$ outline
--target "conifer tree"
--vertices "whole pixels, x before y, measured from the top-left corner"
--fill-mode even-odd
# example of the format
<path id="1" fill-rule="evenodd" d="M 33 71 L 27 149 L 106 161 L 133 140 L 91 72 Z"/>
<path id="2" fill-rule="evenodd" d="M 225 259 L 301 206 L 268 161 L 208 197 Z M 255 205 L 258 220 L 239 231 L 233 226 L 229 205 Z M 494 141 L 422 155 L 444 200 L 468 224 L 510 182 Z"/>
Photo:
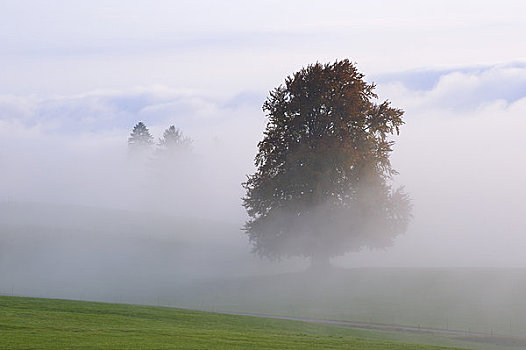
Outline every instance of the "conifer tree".
<path id="1" fill-rule="evenodd" d="M 153 145 L 153 137 L 146 126 L 143 122 L 138 122 L 134 127 L 128 139 L 128 143 L 130 151 L 134 153 L 142 153 L 147 151 L 151 149 Z"/>
<path id="2" fill-rule="evenodd" d="M 172 155 L 176 153 L 188 150 L 191 144 L 191 139 L 184 137 L 182 131 L 173 125 L 172 125 L 163 132 L 163 137 L 159 139 L 158 146 L 159 153 Z"/>

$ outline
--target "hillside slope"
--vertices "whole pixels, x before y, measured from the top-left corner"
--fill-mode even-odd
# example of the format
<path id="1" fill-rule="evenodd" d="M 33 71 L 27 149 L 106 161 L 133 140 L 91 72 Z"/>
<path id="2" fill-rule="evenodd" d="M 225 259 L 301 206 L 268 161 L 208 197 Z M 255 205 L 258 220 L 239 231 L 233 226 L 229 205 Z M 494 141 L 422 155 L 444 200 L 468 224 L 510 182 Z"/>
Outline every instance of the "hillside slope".
<path id="1" fill-rule="evenodd" d="M 218 314 L 167 308 L 57 300 L 11 297 L 0 297 L 0 348 L 13 350 L 24 349 L 197 349 L 346 349 L 436 350 L 452 348 L 396 342 L 381 339 L 372 332 L 354 330 L 347 328 L 326 326 L 300 322 Z"/>

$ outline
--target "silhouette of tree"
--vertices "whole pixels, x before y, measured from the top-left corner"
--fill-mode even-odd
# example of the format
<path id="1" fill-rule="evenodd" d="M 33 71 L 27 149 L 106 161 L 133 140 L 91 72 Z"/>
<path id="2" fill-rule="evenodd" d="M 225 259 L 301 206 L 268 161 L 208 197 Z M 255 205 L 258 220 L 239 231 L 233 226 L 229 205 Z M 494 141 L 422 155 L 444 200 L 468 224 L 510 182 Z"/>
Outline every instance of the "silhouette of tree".
<path id="1" fill-rule="evenodd" d="M 151 149 L 153 145 L 153 137 L 146 126 L 143 122 L 138 122 L 134 127 L 128 139 L 128 143 L 130 151 L 134 153 L 142 153 Z"/>
<path id="2" fill-rule="evenodd" d="M 187 151 L 190 147 L 191 143 L 191 139 L 184 137 L 182 131 L 173 125 L 164 130 L 163 137 L 159 139 L 158 146 L 159 153 L 171 155 L 184 151 Z"/>
<path id="3" fill-rule="evenodd" d="M 389 158 L 394 143 L 388 136 L 399 133 L 403 111 L 392 107 L 388 101 L 376 104 L 375 84 L 367 84 L 354 65 L 347 60 L 323 65 L 317 62 L 286 78 L 285 84 L 273 89 L 262 107 L 269 117 L 263 140 L 259 142 L 255 163 L 257 170 L 243 185 L 247 192 L 242 202 L 251 219 L 244 226 L 256 253 L 268 257 L 297 256 L 311 257 L 313 264 L 328 264 L 331 257 L 368 247 L 387 247 L 396 235 L 404 233 L 411 217 L 410 199 L 402 188 L 392 189 L 390 181 L 396 172 L 391 166 Z"/>

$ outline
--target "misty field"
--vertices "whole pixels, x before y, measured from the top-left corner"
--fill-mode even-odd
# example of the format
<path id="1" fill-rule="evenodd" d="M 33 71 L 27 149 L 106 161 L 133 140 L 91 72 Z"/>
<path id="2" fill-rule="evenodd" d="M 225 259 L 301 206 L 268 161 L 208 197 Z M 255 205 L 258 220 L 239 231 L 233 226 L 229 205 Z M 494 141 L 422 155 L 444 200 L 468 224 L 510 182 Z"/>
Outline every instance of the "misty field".
<path id="1" fill-rule="evenodd" d="M 218 221 L 185 219 L 154 214 L 96 208 L 18 203 L 0 204 L 0 295 L 7 295 L 85 300 L 176 307 L 206 311 L 246 313 L 397 325 L 481 333 L 507 339 L 497 339 L 499 343 L 518 344 L 526 329 L 526 269 L 401 268 L 374 268 L 332 269 L 320 272 L 312 271 L 301 261 L 274 264 L 252 256 L 245 238 L 238 225 Z M 467 343 L 458 339 L 431 339 L 414 335 L 382 335 L 378 339 L 494 350 L 490 343 L 496 338 L 480 343 Z M 359 336 L 369 339 L 375 333 L 367 332 Z M 13 320 L 2 324 L 14 325 Z"/>
<path id="2" fill-rule="evenodd" d="M 526 272 L 521 269 L 449 269 L 385 268 L 335 269 L 319 272 L 308 271 L 268 276 L 249 277 L 226 280 L 205 281 L 191 285 L 171 300 L 186 307 L 220 311 L 227 311 L 373 323 L 474 332 L 492 335 L 523 337 L 526 326 Z"/>
<path id="3" fill-rule="evenodd" d="M 398 350 L 415 349 L 447 349 L 442 347 L 394 342 L 380 339 L 371 332 L 367 338 L 368 332 L 339 327 L 318 325 L 309 323 L 240 316 L 225 315 L 168 308 L 31 298 L 9 297 L 0 297 L 0 349 L 373 349 L 389 349 Z"/>

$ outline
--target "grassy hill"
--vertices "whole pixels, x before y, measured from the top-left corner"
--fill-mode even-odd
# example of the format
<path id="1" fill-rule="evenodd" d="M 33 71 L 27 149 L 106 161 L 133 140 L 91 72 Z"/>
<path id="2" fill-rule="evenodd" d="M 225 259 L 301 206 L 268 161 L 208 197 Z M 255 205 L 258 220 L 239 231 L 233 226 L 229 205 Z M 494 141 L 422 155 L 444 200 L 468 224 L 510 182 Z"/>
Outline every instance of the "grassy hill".
<path id="1" fill-rule="evenodd" d="M 340 269 L 319 273 L 312 273 L 296 266 L 288 272 L 281 266 L 258 261 L 252 256 L 238 225 L 211 221 L 108 209 L 21 203 L 0 204 L 0 294 L 180 307 L 210 311 L 235 312 L 376 323 L 477 332 L 508 337 L 523 337 L 526 327 L 526 269 L 426 269 L 418 268 L 366 269 Z"/>
<path id="2" fill-rule="evenodd" d="M 202 218 L 168 216 L 158 213 L 39 203 L 0 203 L 0 294 L 103 301 L 122 301 L 141 304 L 158 303 L 193 281 L 256 275 L 275 270 L 282 271 L 279 266 L 259 260 L 251 254 L 248 241 L 241 229 L 242 223 L 232 223 Z"/>
<path id="3" fill-rule="evenodd" d="M 222 275 L 250 274 L 260 266 L 250 252 L 247 241 L 240 228 L 241 224 L 216 221 L 203 218 L 173 217 L 156 213 L 73 206 L 15 202 L 0 204 L 0 293 L 37 296 L 84 299 L 115 300 L 123 296 L 123 290 L 127 292 L 125 296 L 130 297 L 130 291 L 136 291 L 137 298 L 148 296 L 159 297 L 158 289 L 166 289 L 164 284 L 181 284 L 190 280 Z M 144 303 L 144 299 L 136 302 Z"/>
<path id="4" fill-rule="evenodd" d="M 353 349 L 389 349 L 393 350 L 426 349 L 451 349 L 444 347 L 406 343 L 387 340 L 387 336 L 377 332 L 355 330 L 343 327 L 320 325 L 302 322 L 227 315 L 168 308 L 45 299 L 10 297 L 0 297 L 0 349 L 160 349 Z"/>
<path id="5" fill-rule="evenodd" d="M 526 271 L 522 269 L 428 269 L 410 268 L 336 269 L 319 272 L 303 272 L 210 281 L 204 281 L 176 291 L 169 300 L 175 305 L 205 310 L 277 315 L 310 318 L 353 321 L 444 329 L 508 336 L 523 337 L 526 329 Z"/>

